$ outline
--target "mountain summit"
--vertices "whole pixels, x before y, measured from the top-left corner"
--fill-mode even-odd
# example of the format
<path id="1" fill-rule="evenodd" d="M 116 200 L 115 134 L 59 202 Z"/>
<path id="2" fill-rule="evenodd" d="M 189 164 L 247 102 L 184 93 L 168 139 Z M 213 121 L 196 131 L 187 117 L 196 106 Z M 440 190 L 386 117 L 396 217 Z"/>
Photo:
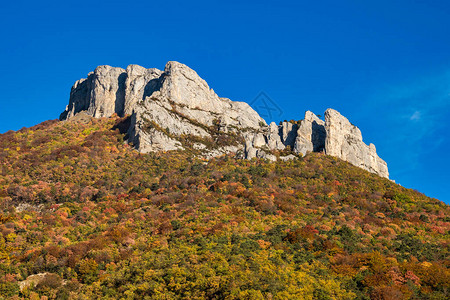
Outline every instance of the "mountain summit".
<path id="1" fill-rule="evenodd" d="M 61 115 L 59 120 L 70 120 L 80 113 L 96 118 L 109 117 L 115 114 L 122 116 L 130 115 L 130 125 L 128 131 L 128 140 L 139 151 L 143 153 L 158 151 L 181 150 L 190 149 L 205 157 L 212 157 L 228 153 L 235 153 L 248 159 L 256 157 L 272 160 L 295 158 L 295 155 L 304 155 L 309 152 L 323 152 L 349 162 L 354 165 L 386 178 L 389 176 L 387 165 L 377 154 L 374 144 L 367 145 L 363 142 L 361 131 L 338 112 L 332 109 L 327 109 L 324 121 L 308 110 L 303 120 L 296 122 L 282 122 L 279 126 L 273 122 L 269 125 L 248 104 L 219 97 L 196 72 L 183 64 L 172 61 L 166 64 L 164 71 L 153 68 L 147 69 L 137 65 L 130 65 L 125 69 L 107 66 L 99 66 L 84 79 L 78 80 L 71 89 L 69 104 Z"/>

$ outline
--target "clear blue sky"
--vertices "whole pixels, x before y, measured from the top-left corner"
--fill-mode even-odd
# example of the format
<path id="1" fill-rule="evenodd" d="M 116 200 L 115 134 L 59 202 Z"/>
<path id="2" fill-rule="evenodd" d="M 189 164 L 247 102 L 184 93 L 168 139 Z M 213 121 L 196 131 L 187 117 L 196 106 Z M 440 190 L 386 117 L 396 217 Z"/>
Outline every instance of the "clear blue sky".
<path id="1" fill-rule="evenodd" d="M 1 64 L 0 85 L 0 132 L 31 126 L 48 119 L 56 119 L 68 102 L 70 88 L 75 81 L 102 64 L 124 67 L 133 64 L 162 69 L 167 61 L 174 60 L 184 63 L 196 70 L 220 96 L 251 103 L 260 91 L 265 91 L 283 112 L 275 121 L 286 119 L 302 119 L 306 109 L 321 115 L 329 107 L 337 109 L 362 130 L 364 141 L 375 143 L 380 156 L 387 161 L 392 179 L 403 185 L 449 203 L 450 123 L 447 117 L 450 112 L 450 3 L 445 1 L 285 1 L 277 3 L 273 1 L 143 1 L 128 3 L 124 1 L 56 1 L 17 1 L 0 1 Z"/>

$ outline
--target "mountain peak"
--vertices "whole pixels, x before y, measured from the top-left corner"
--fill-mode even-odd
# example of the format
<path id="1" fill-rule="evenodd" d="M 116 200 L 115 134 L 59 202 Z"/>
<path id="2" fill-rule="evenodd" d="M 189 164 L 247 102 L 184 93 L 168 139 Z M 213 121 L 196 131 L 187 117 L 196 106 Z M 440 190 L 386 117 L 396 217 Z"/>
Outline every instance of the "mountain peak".
<path id="1" fill-rule="evenodd" d="M 268 126 L 263 118 L 246 103 L 219 97 L 195 71 L 184 64 L 174 61 L 169 61 L 163 71 L 153 68 L 147 69 L 138 65 L 131 64 L 125 69 L 108 66 L 99 66 L 84 79 L 78 80 L 71 89 L 69 104 L 60 116 L 60 120 L 70 120 L 80 112 L 96 118 L 109 117 L 115 114 L 122 116 L 129 115 L 131 119 L 127 140 L 139 151 L 144 153 L 148 152 L 191 149 L 205 157 L 211 157 L 233 152 L 248 159 L 256 157 L 272 160 L 295 158 L 292 154 L 304 155 L 310 152 L 324 152 L 329 155 L 335 156 L 378 175 L 388 178 L 387 164 L 377 155 L 375 146 L 365 144 L 362 140 L 361 131 L 336 110 L 328 109 L 325 113 L 325 122 L 311 111 L 307 111 L 303 120 L 296 122 L 284 122 L 277 126 L 274 122 Z"/>

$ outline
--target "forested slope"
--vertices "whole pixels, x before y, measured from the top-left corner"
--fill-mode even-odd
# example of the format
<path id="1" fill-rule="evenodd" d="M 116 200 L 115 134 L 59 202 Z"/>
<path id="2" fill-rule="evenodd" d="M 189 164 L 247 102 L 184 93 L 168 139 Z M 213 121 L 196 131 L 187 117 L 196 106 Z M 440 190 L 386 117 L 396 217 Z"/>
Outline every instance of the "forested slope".
<path id="1" fill-rule="evenodd" d="M 316 153 L 290 161 L 238 160 L 229 155 L 207 161 L 198 158 L 190 151 L 141 154 L 122 142 L 126 119 L 111 118 L 77 122 L 48 121 L 34 127 L 0 135 L 0 295 L 6 299 L 38 299 L 44 295 L 51 299 L 384 299 L 445 299 L 450 297 L 449 246 L 450 212 L 449 206 L 335 158 Z M 32 274 L 47 273 L 36 285 L 24 282 Z"/>

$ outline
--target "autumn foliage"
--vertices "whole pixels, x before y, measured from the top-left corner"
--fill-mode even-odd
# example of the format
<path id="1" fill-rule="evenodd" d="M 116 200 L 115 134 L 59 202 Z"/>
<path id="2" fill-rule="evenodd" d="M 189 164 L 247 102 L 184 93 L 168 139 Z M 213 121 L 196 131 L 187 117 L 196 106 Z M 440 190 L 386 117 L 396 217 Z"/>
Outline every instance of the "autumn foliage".
<path id="1" fill-rule="evenodd" d="M 186 152 L 140 154 L 124 142 L 124 136 L 119 130 L 126 121 L 118 118 L 94 119 L 87 123 L 48 121 L 34 127 L 0 134 L 0 299 L 39 299 L 43 296 L 53 299 L 395 299 L 450 299 L 449 245 L 450 207 L 441 202 L 355 167 L 339 159 L 315 153 L 287 162 L 250 161 L 236 159 L 230 155 L 205 161 Z M 19 283 L 31 275 L 45 272 L 54 274 L 39 284 L 21 290 Z"/>

